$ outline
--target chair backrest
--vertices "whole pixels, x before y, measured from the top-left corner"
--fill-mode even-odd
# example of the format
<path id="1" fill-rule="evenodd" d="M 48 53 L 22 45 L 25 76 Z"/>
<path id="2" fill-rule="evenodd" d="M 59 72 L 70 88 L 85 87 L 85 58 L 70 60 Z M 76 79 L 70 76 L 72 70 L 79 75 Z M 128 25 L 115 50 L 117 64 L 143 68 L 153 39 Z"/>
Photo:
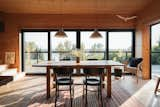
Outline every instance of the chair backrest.
<path id="1" fill-rule="evenodd" d="M 123 61 L 122 64 L 124 64 L 124 71 L 127 71 L 127 66 L 129 63 L 129 61 L 127 60 Z"/>
<path id="2" fill-rule="evenodd" d="M 84 68 L 83 70 L 84 74 L 92 76 L 90 75 L 99 75 L 103 73 L 104 72 L 104 68 Z M 86 59 L 91 61 L 92 60 L 99 60 L 97 59 Z"/>
<path id="3" fill-rule="evenodd" d="M 57 75 L 58 76 L 68 76 L 72 74 L 73 73 L 73 69 L 72 68 L 68 68 L 58 67 L 57 68 L 53 68 L 53 73 Z M 69 58 L 62 58 L 64 59 L 60 59 L 60 61 L 68 61 L 72 59 Z"/>
<path id="4" fill-rule="evenodd" d="M 90 75 L 95 75 L 93 76 L 97 75 L 101 75 L 103 73 L 104 69 L 102 68 L 85 68 L 84 70 L 83 68 L 84 74 L 92 76 Z"/>
<path id="5" fill-rule="evenodd" d="M 56 75 L 57 76 L 71 76 L 73 73 L 73 68 L 66 68 L 61 67 L 57 68 L 53 68 L 54 75 L 55 73 Z"/>

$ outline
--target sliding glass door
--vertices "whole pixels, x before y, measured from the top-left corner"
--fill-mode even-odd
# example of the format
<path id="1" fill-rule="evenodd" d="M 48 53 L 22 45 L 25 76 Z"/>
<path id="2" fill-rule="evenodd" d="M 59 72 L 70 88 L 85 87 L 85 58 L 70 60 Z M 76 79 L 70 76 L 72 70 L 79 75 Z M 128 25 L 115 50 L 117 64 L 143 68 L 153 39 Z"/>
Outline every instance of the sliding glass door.
<path id="1" fill-rule="evenodd" d="M 45 69 L 43 68 L 32 67 L 32 64 L 36 64 L 42 61 L 48 60 L 48 33 L 46 32 L 24 32 L 24 41 L 23 46 L 24 44 L 24 51 L 23 49 L 24 55 L 24 61 L 23 59 L 24 64 L 23 67 L 24 65 L 24 70 L 28 73 L 36 73 L 36 72 L 40 73 L 44 73 L 45 71 Z"/>
<path id="2" fill-rule="evenodd" d="M 151 70 L 152 74 L 160 74 L 160 23 L 158 24 L 152 25 L 151 28 Z"/>

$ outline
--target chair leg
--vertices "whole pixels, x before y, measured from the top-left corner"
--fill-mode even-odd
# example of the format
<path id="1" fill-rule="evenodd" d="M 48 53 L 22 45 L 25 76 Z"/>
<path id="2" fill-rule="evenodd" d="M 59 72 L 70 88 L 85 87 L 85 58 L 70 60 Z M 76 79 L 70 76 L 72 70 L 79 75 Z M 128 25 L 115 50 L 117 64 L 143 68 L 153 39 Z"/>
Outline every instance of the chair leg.
<path id="1" fill-rule="evenodd" d="M 57 87 L 58 93 L 58 98 L 59 96 L 59 84 Z"/>
<path id="2" fill-rule="evenodd" d="M 100 85 L 100 91 L 101 103 L 101 107 L 103 107 L 103 103 L 102 94 L 102 85 Z"/>
<path id="3" fill-rule="evenodd" d="M 58 89 L 57 91 L 57 86 L 56 84 L 56 88 L 55 97 L 55 107 L 56 107 L 57 97 L 57 93 Z"/>
<path id="4" fill-rule="evenodd" d="M 159 86 L 160 80 L 160 78 L 158 78 L 156 86 L 154 93 L 156 94 L 157 91 Z"/>
<path id="5" fill-rule="evenodd" d="M 83 86 L 83 96 L 82 96 L 84 100 L 84 84 Z"/>
<path id="6" fill-rule="evenodd" d="M 99 100 L 100 92 L 100 87 L 98 85 L 98 98 Z"/>
<path id="7" fill-rule="evenodd" d="M 135 76 L 136 74 L 136 80 L 138 85 L 138 78 L 139 80 L 138 76 L 138 72 L 136 72 Z"/>
<path id="8" fill-rule="evenodd" d="M 71 84 L 70 87 L 70 107 L 72 107 L 72 93 Z"/>
<path id="9" fill-rule="evenodd" d="M 87 83 L 86 85 L 86 89 L 84 90 L 86 90 L 85 103 L 85 107 L 89 106 L 88 105 L 87 96 Z"/>
<path id="10" fill-rule="evenodd" d="M 123 78 L 124 80 L 125 78 L 125 72 L 126 71 L 122 72 Z"/>
<path id="11" fill-rule="evenodd" d="M 74 99 L 74 85 L 72 88 L 72 96 Z"/>
<path id="12" fill-rule="evenodd" d="M 102 77 L 102 81 L 105 81 L 105 73 L 103 73 Z M 102 87 L 105 88 L 105 84 L 103 84 Z"/>

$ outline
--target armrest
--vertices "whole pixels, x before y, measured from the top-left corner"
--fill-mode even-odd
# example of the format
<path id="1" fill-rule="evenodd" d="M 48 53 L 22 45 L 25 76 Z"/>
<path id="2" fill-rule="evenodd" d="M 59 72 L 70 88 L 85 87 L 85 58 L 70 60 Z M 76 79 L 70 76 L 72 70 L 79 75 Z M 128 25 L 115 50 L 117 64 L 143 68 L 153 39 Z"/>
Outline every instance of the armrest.
<path id="1" fill-rule="evenodd" d="M 125 64 L 127 66 L 129 63 L 129 61 L 125 60 L 127 61 L 123 61 L 122 64 Z"/>
<path id="2" fill-rule="evenodd" d="M 123 61 L 122 64 L 124 64 L 124 71 L 127 71 L 127 67 L 129 63 L 129 61 L 125 60 L 127 61 Z"/>
<path id="3" fill-rule="evenodd" d="M 137 66 L 137 70 L 140 71 L 142 71 L 142 62 L 140 62 Z"/>

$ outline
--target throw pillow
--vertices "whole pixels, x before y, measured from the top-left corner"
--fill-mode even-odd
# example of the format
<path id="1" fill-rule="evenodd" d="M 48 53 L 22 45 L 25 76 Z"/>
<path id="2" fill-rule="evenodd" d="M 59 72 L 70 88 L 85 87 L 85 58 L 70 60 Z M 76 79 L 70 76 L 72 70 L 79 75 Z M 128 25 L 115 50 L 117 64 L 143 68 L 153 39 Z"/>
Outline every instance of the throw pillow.
<path id="1" fill-rule="evenodd" d="M 144 59 L 140 58 L 130 58 L 129 61 L 129 66 L 133 67 L 137 67 L 137 65 Z"/>

